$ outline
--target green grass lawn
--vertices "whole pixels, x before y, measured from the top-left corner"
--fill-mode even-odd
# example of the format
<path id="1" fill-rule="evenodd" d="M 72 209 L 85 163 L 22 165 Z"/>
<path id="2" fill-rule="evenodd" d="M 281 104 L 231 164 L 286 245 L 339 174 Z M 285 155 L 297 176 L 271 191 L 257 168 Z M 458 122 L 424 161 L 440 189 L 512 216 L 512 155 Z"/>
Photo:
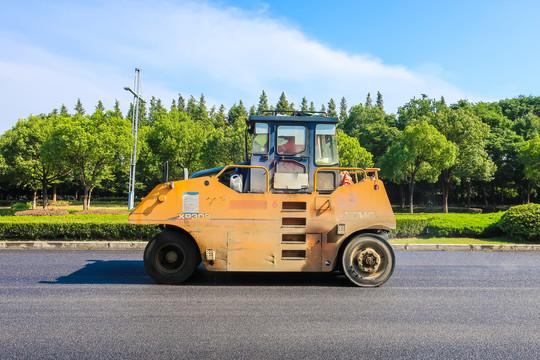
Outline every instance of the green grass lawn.
<path id="1" fill-rule="evenodd" d="M 514 239 L 504 237 L 488 238 L 482 238 L 458 237 L 460 238 L 452 237 L 431 237 L 427 238 L 400 238 L 392 239 L 388 242 L 391 244 L 484 244 L 507 245 L 514 245 L 525 244 L 529 245 L 533 243 L 523 241 L 519 241 Z"/>
<path id="2" fill-rule="evenodd" d="M 392 233 L 397 237 L 390 240 L 390 244 L 495 244 L 499 245 L 508 244 L 532 244 L 528 242 L 503 236 L 501 230 L 496 233 L 487 231 L 500 219 L 503 213 L 475 214 L 454 213 L 450 214 L 427 213 L 407 214 L 395 214 L 398 222 L 398 231 Z M 51 208 L 68 210 L 69 215 L 46 216 L 12 216 L 14 211 L 8 207 L 0 207 L 0 229 L 8 229 L 22 239 L 27 229 L 34 229 L 37 235 L 41 228 L 48 227 L 61 228 L 70 225 L 70 232 L 76 232 L 79 226 L 82 229 L 94 226 L 92 223 L 105 228 L 109 226 L 118 227 L 128 226 L 128 214 L 80 214 L 82 207 L 82 202 L 73 202 L 68 205 L 51 206 Z M 91 204 L 91 210 L 122 211 L 127 211 L 127 205 L 122 202 L 102 202 L 96 201 Z M 14 229 L 20 227 L 21 231 L 17 234 Z M 110 234 L 104 230 L 103 234 Z"/>

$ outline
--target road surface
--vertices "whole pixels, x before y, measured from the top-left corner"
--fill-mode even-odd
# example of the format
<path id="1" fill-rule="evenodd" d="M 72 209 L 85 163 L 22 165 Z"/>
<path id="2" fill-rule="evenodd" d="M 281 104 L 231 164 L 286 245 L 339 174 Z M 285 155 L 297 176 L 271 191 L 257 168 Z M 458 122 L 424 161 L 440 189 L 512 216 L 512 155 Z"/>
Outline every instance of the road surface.
<path id="1" fill-rule="evenodd" d="M 212 273 L 200 268 L 187 284 L 179 286 L 155 285 L 144 271 L 141 251 L 25 251 L 3 250 L 0 255 L 0 359 L 129 359 L 144 358 L 167 359 L 399 359 L 540 359 L 540 252 L 396 252 L 397 264 L 394 274 L 386 284 L 376 289 L 353 288 L 344 277 L 332 274 L 276 274 Z"/>

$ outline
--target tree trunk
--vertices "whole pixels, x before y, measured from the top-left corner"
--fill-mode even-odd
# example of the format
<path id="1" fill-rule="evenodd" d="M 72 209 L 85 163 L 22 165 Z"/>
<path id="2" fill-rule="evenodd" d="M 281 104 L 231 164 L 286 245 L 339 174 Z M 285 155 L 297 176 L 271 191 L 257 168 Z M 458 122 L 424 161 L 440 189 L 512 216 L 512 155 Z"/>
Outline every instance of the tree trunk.
<path id="1" fill-rule="evenodd" d="M 87 202 L 88 200 L 87 206 L 88 211 L 90 208 L 91 196 L 93 189 L 93 187 L 91 187 L 88 192 L 88 197 Z"/>
<path id="2" fill-rule="evenodd" d="M 415 184 L 412 180 L 409 184 L 409 211 L 412 215 L 414 212 L 413 198 L 414 192 L 414 188 Z"/>
<path id="3" fill-rule="evenodd" d="M 33 195 L 32 210 L 36 210 L 37 202 L 37 188 L 34 188 Z"/>
<path id="4" fill-rule="evenodd" d="M 405 207 L 405 200 L 406 198 L 404 188 L 404 184 L 399 184 L 400 195 L 401 201 L 401 209 L 404 209 Z"/>
<path id="5" fill-rule="evenodd" d="M 486 188 L 485 183 L 482 183 L 482 190 L 484 199 L 484 203 L 486 207 L 489 206 L 488 199 L 487 191 Z"/>
<path id="6" fill-rule="evenodd" d="M 57 199 L 57 184 L 55 183 L 52 184 L 53 193 L 52 202 L 55 203 L 56 203 Z"/>
<path id="7" fill-rule="evenodd" d="M 471 206 L 471 182 L 469 181 L 468 180 L 466 184 L 467 200 L 467 208 L 470 208 Z"/>
<path id="8" fill-rule="evenodd" d="M 83 210 L 88 210 L 89 198 L 89 190 L 86 186 L 84 190 L 83 201 Z"/>
<path id="9" fill-rule="evenodd" d="M 449 187 L 449 181 L 447 181 L 447 179 L 443 177 L 442 182 L 441 180 L 442 185 L 443 199 L 443 205 L 444 213 L 448 213 L 448 207 Z"/>
<path id="10" fill-rule="evenodd" d="M 42 184 L 42 188 L 43 202 L 43 209 L 45 209 L 47 208 L 47 204 L 48 196 L 47 188 L 46 184 Z"/>
<path id="11" fill-rule="evenodd" d="M 496 202 L 496 200 L 495 185 L 492 181 L 491 185 L 492 193 L 492 202 L 493 208 L 495 211 L 497 207 Z"/>
<path id="12" fill-rule="evenodd" d="M 526 204 L 529 204 L 530 202 L 531 186 L 531 182 L 529 181 L 527 181 L 526 188 Z"/>

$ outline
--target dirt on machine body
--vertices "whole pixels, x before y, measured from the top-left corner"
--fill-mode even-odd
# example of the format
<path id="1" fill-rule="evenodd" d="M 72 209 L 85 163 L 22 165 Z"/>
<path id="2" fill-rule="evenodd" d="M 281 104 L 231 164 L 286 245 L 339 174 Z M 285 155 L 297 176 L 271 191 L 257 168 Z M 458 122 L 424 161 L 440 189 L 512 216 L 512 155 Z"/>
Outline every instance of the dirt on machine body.
<path id="1" fill-rule="evenodd" d="M 185 180 L 166 182 L 155 187 L 139 204 L 129 216 L 129 222 L 139 224 L 162 224 L 165 230 L 149 242 L 144 255 L 145 269 L 157 283 L 178 284 L 189 278 L 201 261 L 206 269 L 213 271 L 234 271 L 343 272 L 355 285 L 371 287 L 382 285 L 391 275 L 395 265 L 394 253 L 386 240 L 388 231 L 395 228 L 395 219 L 383 183 L 378 176 L 379 169 L 339 168 L 336 129 L 338 119 L 318 113 L 304 113 L 294 112 L 283 114 L 271 112 L 247 118 L 248 131 L 252 136 L 252 152 L 250 161 L 195 173 Z"/>

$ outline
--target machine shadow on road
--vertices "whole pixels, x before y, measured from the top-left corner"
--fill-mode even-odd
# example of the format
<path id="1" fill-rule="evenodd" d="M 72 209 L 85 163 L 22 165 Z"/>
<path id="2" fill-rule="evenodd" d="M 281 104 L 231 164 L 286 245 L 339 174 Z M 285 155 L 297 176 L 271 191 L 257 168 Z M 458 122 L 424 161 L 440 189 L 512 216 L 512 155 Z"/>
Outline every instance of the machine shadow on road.
<path id="1" fill-rule="evenodd" d="M 147 274 L 144 268 L 143 261 L 135 260 L 86 260 L 87 262 L 82 268 L 68 275 L 59 277 L 54 281 L 42 281 L 39 283 L 56 284 L 153 284 L 152 280 Z"/>
<path id="2" fill-rule="evenodd" d="M 301 286 L 348 287 L 352 286 L 345 276 L 335 273 L 287 273 L 279 272 L 275 273 L 263 272 L 210 272 L 200 265 L 191 278 L 179 286 Z M 82 268 L 68 275 L 59 277 L 53 281 L 42 281 L 39 283 L 54 284 L 127 284 L 152 285 L 156 284 L 146 272 L 142 260 L 86 260 L 87 262 Z"/>

